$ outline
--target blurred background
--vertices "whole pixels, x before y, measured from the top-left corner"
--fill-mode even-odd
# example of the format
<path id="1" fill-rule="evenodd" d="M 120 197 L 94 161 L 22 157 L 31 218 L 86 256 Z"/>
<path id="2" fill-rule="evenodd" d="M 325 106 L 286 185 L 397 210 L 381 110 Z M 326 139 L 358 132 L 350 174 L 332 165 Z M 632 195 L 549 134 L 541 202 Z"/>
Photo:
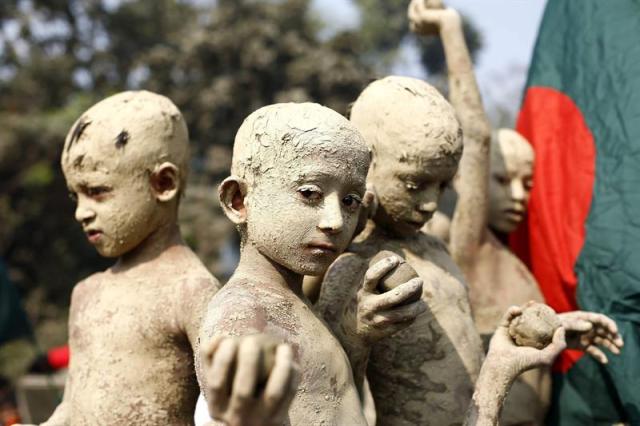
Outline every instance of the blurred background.
<path id="1" fill-rule="evenodd" d="M 46 351 L 66 343 L 68 302 L 73 285 L 92 272 L 106 268 L 113 262 L 99 257 L 73 219 L 74 204 L 69 199 L 59 164 L 60 149 L 70 125 L 87 108 L 104 97 L 126 89 L 147 89 L 166 95 L 179 106 L 189 125 L 193 155 L 190 182 L 181 210 L 181 226 L 186 239 L 216 277 L 224 282 L 233 270 L 237 255 L 237 240 L 233 228 L 220 213 L 215 187 L 228 171 L 234 134 L 244 117 L 260 106 L 281 101 L 316 101 L 346 114 L 349 105 L 370 80 L 391 73 L 425 78 L 446 93 L 444 54 L 437 38 L 417 38 L 409 33 L 406 15 L 407 0 L 4 0 L 0 4 L 0 285 L 0 378 L 10 384 L 34 366 Z M 488 112 L 495 126 L 513 126 L 545 0 L 450 0 L 447 4 L 458 9 L 464 16 L 466 37 L 477 66 L 478 77 Z"/>

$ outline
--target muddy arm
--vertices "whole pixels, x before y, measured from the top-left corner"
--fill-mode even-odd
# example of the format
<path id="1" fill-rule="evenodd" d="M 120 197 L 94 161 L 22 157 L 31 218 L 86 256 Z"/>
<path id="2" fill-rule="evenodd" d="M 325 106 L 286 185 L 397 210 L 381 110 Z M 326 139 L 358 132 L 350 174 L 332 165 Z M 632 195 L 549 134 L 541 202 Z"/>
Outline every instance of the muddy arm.
<path id="1" fill-rule="evenodd" d="M 484 235 L 488 219 L 489 154 L 491 135 L 491 128 L 483 106 L 470 55 L 464 38 L 462 21 L 459 14 L 454 9 L 428 9 L 422 0 L 413 0 L 410 6 L 409 15 L 414 32 L 424 33 L 429 26 L 438 28 L 444 48 L 448 70 L 449 92 L 449 99 L 455 110 L 463 130 L 464 150 L 459 169 L 456 187 L 459 197 L 451 225 L 450 246 L 452 257 L 466 273 Z"/>
<path id="2" fill-rule="evenodd" d="M 62 401 L 56 408 L 54 412 L 48 420 L 40 425 L 42 426 L 66 426 L 71 424 L 70 404 L 69 400 L 72 393 L 74 366 L 74 357 L 71 356 L 67 376 L 65 382 L 64 392 Z M 74 288 L 72 292 L 70 305 L 68 327 L 71 335 L 74 329 L 81 326 L 78 322 L 76 308 L 78 304 L 76 301 L 79 292 L 84 291 L 84 282 L 79 282 Z M 69 344 L 71 352 L 73 353 L 73 342 L 71 339 Z"/>
<path id="3" fill-rule="evenodd" d="M 491 340 L 488 354 L 482 366 L 472 399 L 465 418 L 464 426 L 497 426 L 503 404 L 509 390 L 515 379 L 523 372 L 536 367 L 549 366 L 566 346 L 565 337 L 565 331 L 563 327 L 557 329 L 551 342 L 543 350 L 524 346 L 516 346 L 509 333 L 509 325 L 513 319 L 522 314 L 522 307 L 511 307 L 503 317 L 499 326 Z"/>
<path id="4" fill-rule="evenodd" d="M 348 253 L 340 256 L 331 266 L 325 275 L 317 307 L 317 311 L 325 320 L 344 348 L 350 361 L 356 386 L 361 398 L 363 398 L 363 386 L 371 346 L 378 341 L 392 335 L 410 325 L 416 317 L 426 310 L 426 304 L 420 299 L 423 281 L 417 277 L 400 284 L 391 291 L 380 293 L 378 285 L 385 275 L 396 268 L 402 261 L 398 255 L 390 255 L 369 266 L 368 261 L 352 253 Z"/>
<path id="5" fill-rule="evenodd" d="M 354 376 L 354 381 L 360 396 L 362 397 L 362 391 L 370 349 L 368 345 L 356 335 L 355 331 L 357 292 L 367 268 L 366 262 L 358 256 L 352 253 L 347 253 L 340 256 L 330 267 L 323 278 L 315 308 L 316 313 L 327 322 L 330 329 L 340 342 L 348 356 Z"/>
<path id="6" fill-rule="evenodd" d="M 295 361 L 292 347 L 280 339 L 264 333 L 264 324 L 255 318 L 264 318 L 265 312 L 259 305 L 236 303 L 232 300 L 223 300 L 221 304 L 215 304 L 216 298 L 210 303 L 200 331 L 201 346 L 196 357 L 196 368 L 201 388 L 207 402 L 210 417 L 215 420 L 208 425 L 225 424 L 232 426 L 261 424 L 266 425 L 280 424 L 285 421 L 290 404 L 295 395 L 301 371 Z M 234 316 L 246 319 L 245 321 L 234 321 Z"/>

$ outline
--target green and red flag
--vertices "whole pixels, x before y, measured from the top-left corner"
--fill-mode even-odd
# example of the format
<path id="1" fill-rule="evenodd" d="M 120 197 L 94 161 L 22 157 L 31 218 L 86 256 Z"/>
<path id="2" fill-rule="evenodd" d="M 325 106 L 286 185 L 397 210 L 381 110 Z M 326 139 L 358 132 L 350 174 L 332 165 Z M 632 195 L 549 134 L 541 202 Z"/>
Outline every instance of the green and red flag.
<path id="1" fill-rule="evenodd" d="M 555 367 L 554 404 L 550 414 L 550 424 L 595 425 L 622 422 L 640 426 L 640 0 L 548 0 L 540 28 L 516 129 L 533 144 L 536 155 L 533 189 L 526 224 L 510 238 L 512 247 L 529 266 L 538 281 L 547 303 L 559 312 L 580 309 L 604 313 L 616 321 L 626 342 L 620 356 L 609 355 L 610 364 L 600 366 L 592 358 L 567 350 Z"/>

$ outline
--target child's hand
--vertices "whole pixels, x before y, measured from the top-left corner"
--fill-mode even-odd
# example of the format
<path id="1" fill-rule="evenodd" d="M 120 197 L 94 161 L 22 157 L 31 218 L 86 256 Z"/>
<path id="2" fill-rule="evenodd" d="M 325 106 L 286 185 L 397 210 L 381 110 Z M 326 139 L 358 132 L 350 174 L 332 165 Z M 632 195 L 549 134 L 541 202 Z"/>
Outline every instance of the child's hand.
<path id="1" fill-rule="evenodd" d="M 256 334 L 239 337 L 216 337 L 202 349 L 205 393 L 211 417 L 230 426 L 251 426 L 279 424 L 285 421 L 290 403 L 296 392 L 299 370 L 293 358 L 293 352 L 290 345 L 279 342 L 270 336 L 262 334 Z"/>
<path id="2" fill-rule="evenodd" d="M 567 347 L 570 349 L 578 349 L 586 352 L 602 364 L 607 364 L 608 360 L 603 351 L 596 346 L 602 346 L 606 348 L 616 355 L 620 353 L 620 349 L 624 344 L 615 322 L 605 315 L 591 312 L 579 311 L 558 314 L 563 326 L 566 330 L 567 334 Z"/>
<path id="3" fill-rule="evenodd" d="M 491 340 L 488 353 L 485 362 L 493 365 L 497 368 L 503 369 L 508 379 L 513 380 L 524 371 L 538 367 L 551 365 L 560 352 L 566 348 L 565 335 L 564 327 L 560 327 L 555 331 L 552 341 L 544 349 L 537 349 L 526 346 L 517 346 L 510 335 L 509 328 L 511 321 L 522 314 L 522 307 L 512 306 L 508 310 L 504 315 L 499 326 L 493 336 Z"/>
<path id="4" fill-rule="evenodd" d="M 391 256 L 381 260 L 370 267 L 365 274 L 363 285 L 358 292 L 357 301 L 357 333 L 366 343 L 372 343 L 389 336 L 405 328 L 413 322 L 415 318 L 426 310 L 426 305 L 421 299 L 423 281 L 419 278 L 413 278 L 389 291 L 379 294 L 377 290 L 379 283 L 386 274 L 398 266 L 401 262 L 400 256 Z"/>
<path id="5" fill-rule="evenodd" d="M 444 25 L 453 24 L 461 25 L 461 20 L 460 16 L 456 10 L 449 8 L 444 8 L 441 1 L 412 0 L 408 9 L 408 15 L 410 23 L 410 28 L 412 32 L 421 35 L 433 35 L 438 33 Z"/>

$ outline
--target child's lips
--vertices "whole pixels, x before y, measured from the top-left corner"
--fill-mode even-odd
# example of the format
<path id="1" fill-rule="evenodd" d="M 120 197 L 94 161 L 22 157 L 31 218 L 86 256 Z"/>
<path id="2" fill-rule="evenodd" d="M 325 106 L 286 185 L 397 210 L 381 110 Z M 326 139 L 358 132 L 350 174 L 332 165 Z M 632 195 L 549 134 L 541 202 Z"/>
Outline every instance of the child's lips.
<path id="1" fill-rule="evenodd" d="M 312 250 L 316 250 L 321 251 L 325 253 L 335 253 L 337 252 L 337 248 L 334 244 L 327 242 L 313 241 L 307 245 L 308 248 Z"/>
<path id="2" fill-rule="evenodd" d="M 86 234 L 89 241 L 93 244 L 97 243 L 103 235 L 102 231 L 93 229 L 88 229 L 90 230 L 85 230 L 85 234 Z"/>
<path id="3" fill-rule="evenodd" d="M 508 219 L 513 222 L 518 222 L 522 221 L 523 218 L 525 213 L 524 209 L 508 208 L 510 209 L 505 209 L 505 214 Z"/>

